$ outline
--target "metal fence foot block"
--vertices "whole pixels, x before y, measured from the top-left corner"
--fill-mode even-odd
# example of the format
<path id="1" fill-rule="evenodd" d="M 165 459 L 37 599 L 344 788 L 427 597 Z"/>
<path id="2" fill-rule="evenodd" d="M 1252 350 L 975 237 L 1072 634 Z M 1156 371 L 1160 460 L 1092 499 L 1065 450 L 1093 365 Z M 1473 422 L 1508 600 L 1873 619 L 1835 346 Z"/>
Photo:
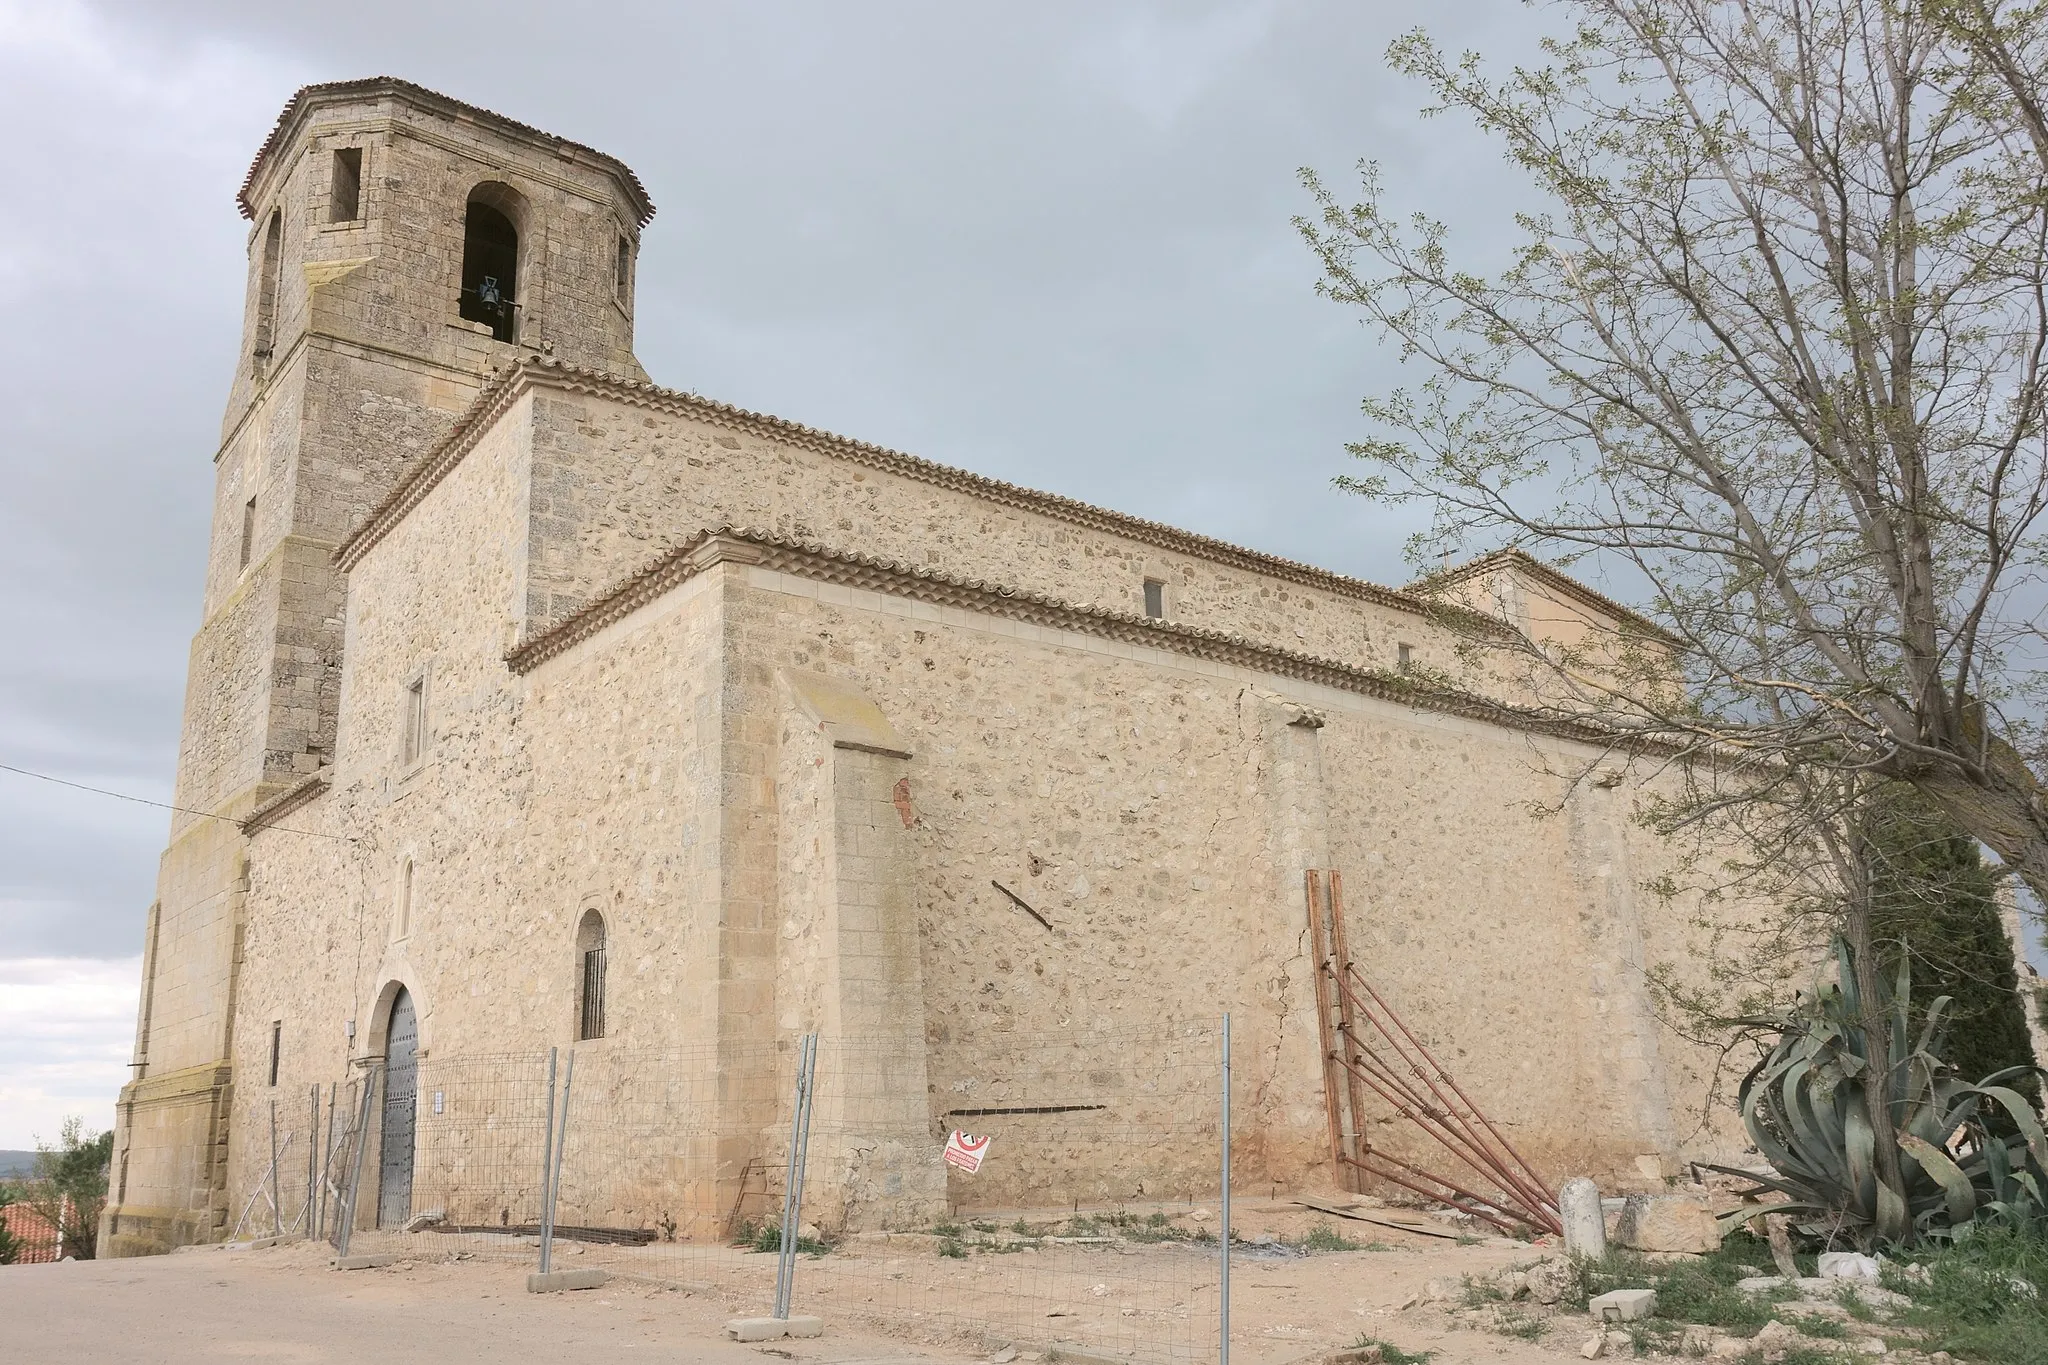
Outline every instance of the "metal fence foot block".
<path id="1" fill-rule="evenodd" d="M 355 1270 L 379 1268 L 396 1264 L 401 1259 L 397 1254 L 380 1253 L 378 1254 L 363 1254 L 337 1257 L 335 1261 L 336 1268 L 342 1270 Z"/>
<path id="2" fill-rule="evenodd" d="M 580 1269 L 542 1273 L 530 1273 L 527 1278 L 527 1290 L 533 1293 L 541 1293 L 600 1288 L 612 1278 L 607 1271 L 597 1268 Z"/>
<path id="3" fill-rule="evenodd" d="M 250 1250 L 259 1250 L 277 1246 L 294 1244 L 305 1240 L 304 1235 L 287 1233 L 283 1235 L 259 1238 L 247 1243 Z"/>
<path id="4" fill-rule="evenodd" d="M 785 1319 L 769 1317 L 731 1319 L 726 1324 L 727 1335 L 733 1340 L 745 1342 L 767 1341 L 787 1337 L 820 1337 L 824 1329 L 822 1318 L 813 1316 L 794 1315 Z"/>

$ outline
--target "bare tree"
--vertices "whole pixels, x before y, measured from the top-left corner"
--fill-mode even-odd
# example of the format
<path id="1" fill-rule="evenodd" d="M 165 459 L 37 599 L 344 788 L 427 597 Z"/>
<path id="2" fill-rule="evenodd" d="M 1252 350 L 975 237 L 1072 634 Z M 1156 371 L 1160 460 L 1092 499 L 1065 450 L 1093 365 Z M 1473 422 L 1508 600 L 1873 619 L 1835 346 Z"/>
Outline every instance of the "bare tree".
<path id="1" fill-rule="evenodd" d="M 1473 642 L 1518 650 L 1537 681 L 1529 709 L 1597 714 L 1625 741 L 1713 753 L 1719 768 L 1688 814 L 1892 780 L 1915 786 L 2048 900 L 2048 794 L 2042 728 L 2042 513 L 2048 506 L 2048 162 L 2037 75 L 2048 61 L 2045 7 L 1967 0 L 1563 0 L 1570 33 L 1545 44 L 1545 65 L 1490 76 L 1477 56 L 1453 59 L 1420 33 L 1401 38 L 1388 59 L 1434 94 L 1434 111 L 1473 120 L 1549 203 L 1517 219 L 1522 240 L 1505 268 L 1490 276 L 1459 266 L 1445 224 L 1388 207 L 1374 167 L 1363 167 L 1363 199 L 1347 205 L 1304 171 L 1321 211 L 1298 224 L 1324 266 L 1328 296 L 1355 307 L 1420 371 L 1420 383 L 1371 396 L 1364 405 L 1375 430 L 1353 450 L 1370 469 L 1343 482 L 1371 498 L 1421 502 L 1433 511 L 1410 551 L 1418 561 L 1511 544 L 1567 562 L 1590 553 L 1639 588 L 1645 612 L 1672 640 L 1630 637 L 1565 650 L 1497 631 Z M 1788 800 L 1810 822 L 1834 797 Z"/>

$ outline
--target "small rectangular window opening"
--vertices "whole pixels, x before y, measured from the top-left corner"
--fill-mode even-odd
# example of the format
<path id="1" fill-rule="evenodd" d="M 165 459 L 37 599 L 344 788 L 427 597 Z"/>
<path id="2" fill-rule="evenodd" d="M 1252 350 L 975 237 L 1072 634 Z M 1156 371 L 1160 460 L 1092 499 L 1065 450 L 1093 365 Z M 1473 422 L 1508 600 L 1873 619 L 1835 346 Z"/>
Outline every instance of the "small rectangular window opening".
<path id="1" fill-rule="evenodd" d="M 1398 670 L 1404 673 L 1412 671 L 1413 665 L 1413 646 L 1406 642 L 1397 644 L 1397 662 Z"/>
<path id="2" fill-rule="evenodd" d="M 277 1084 L 279 1077 L 281 1050 L 281 1035 L 282 1025 L 281 1020 L 276 1020 L 272 1025 L 268 1071 L 268 1085 L 274 1088 Z"/>
<path id="3" fill-rule="evenodd" d="M 418 760 L 423 751 L 426 730 L 425 691 L 425 677 L 421 676 L 414 679 L 405 686 L 401 755 L 402 763 L 409 764 Z"/>
<path id="4" fill-rule="evenodd" d="M 253 549 L 253 542 L 257 501 L 255 497 L 250 497 L 244 505 L 242 511 L 238 568 L 246 568 L 251 560 Z"/>
<path id="5" fill-rule="evenodd" d="M 617 247 L 615 286 L 620 301 L 624 302 L 627 296 L 629 278 L 631 263 L 631 241 L 623 235 L 618 238 Z"/>
<path id="6" fill-rule="evenodd" d="M 1164 581 L 1149 578 L 1144 581 L 1144 607 L 1147 618 L 1160 619 L 1164 617 Z"/>
<path id="7" fill-rule="evenodd" d="M 360 199 L 362 152 L 361 148 L 345 148 L 334 151 L 329 203 L 329 222 L 343 223 L 356 221 L 360 215 Z"/>

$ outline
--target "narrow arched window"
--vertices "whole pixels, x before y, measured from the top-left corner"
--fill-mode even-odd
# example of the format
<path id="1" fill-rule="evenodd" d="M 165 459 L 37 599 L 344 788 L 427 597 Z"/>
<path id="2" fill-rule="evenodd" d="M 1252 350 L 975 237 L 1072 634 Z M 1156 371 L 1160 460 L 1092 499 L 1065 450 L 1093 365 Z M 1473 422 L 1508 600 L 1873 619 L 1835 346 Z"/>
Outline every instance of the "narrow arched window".
<path id="1" fill-rule="evenodd" d="M 257 307 L 252 340 L 252 356 L 257 369 L 261 370 L 273 353 L 276 309 L 281 269 L 281 211 L 273 210 L 266 227 L 258 282 Z"/>
<path id="2" fill-rule="evenodd" d="M 524 199 L 508 186 L 492 182 L 475 187 L 466 205 L 459 314 L 463 319 L 488 325 L 497 340 L 511 342 L 516 337 L 519 281 L 520 221 L 524 216 Z"/>
<path id="3" fill-rule="evenodd" d="M 606 1019 L 605 974 L 606 970 L 606 924 L 601 914 L 593 909 L 585 913 L 579 926 L 577 944 L 580 973 L 578 1038 L 583 1041 L 605 1037 Z"/>

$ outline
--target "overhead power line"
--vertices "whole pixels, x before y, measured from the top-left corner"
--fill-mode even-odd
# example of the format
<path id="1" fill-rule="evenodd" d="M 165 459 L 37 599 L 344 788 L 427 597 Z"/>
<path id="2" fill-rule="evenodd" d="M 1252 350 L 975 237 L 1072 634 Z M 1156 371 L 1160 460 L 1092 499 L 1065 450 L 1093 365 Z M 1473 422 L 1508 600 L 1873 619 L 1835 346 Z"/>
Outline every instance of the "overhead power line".
<path id="1" fill-rule="evenodd" d="M 211 812 L 152 800 L 88 785 L 0 762 L 0 769 L 11 773 L 111 798 L 205 818 L 240 824 L 241 820 Z M 310 831 L 265 823 L 260 828 L 344 842 L 355 842 L 351 837 L 314 831 Z"/>

